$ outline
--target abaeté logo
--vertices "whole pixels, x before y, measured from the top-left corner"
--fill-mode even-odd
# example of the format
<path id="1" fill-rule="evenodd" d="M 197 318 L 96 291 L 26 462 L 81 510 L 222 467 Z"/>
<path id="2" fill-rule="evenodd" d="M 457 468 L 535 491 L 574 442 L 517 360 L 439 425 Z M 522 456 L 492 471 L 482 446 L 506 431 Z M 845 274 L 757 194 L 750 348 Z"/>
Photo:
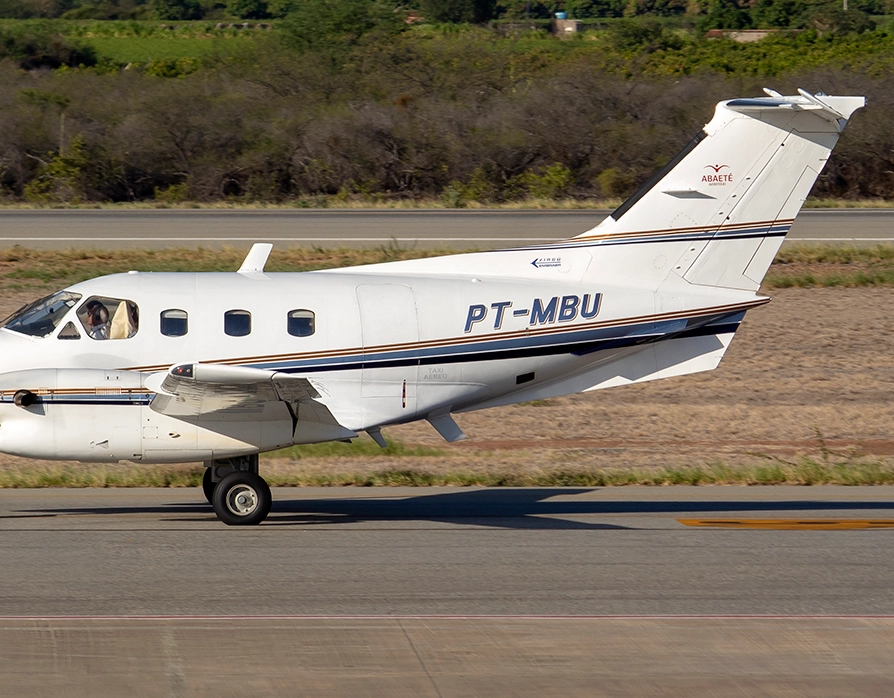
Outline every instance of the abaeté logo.
<path id="1" fill-rule="evenodd" d="M 729 183 L 733 183 L 733 176 L 731 172 L 727 173 L 722 172 L 723 168 L 730 169 L 730 165 L 722 164 L 712 165 L 708 164 L 704 169 L 712 170 L 712 172 L 707 173 L 702 176 L 701 182 L 713 186 L 724 186 Z"/>

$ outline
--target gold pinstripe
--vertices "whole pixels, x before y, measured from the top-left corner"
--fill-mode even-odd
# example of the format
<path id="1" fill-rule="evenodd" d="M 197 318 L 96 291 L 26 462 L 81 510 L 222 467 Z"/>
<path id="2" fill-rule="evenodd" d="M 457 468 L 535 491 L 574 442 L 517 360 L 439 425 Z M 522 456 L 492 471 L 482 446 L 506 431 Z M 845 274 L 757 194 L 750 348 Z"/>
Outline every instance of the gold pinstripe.
<path id="1" fill-rule="evenodd" d="M 359 356 L 372 352 L 378 353 L 411 349 L 425 349 L 535 336 L 546 336 L 575 330 L 608 328 L 622 325 L 700 317 L 749 309 L 769 302 L 770 298 L 764 297 L 749 301 L 686 311 L 679 311 L 560 326 L 552 326 L 534 329 L 526 328 L 509 332 L 498 332 L 482 335 L 475 335 L 409 342 L 311 352 L 248 356 L 208 360 L 202 363 L 222 365 L 238 365 L 279 361 L 291 361 Z M 148 372 L 166 370 L 171 366 L 168 364 L 135 366 L 124 370 L 131 370 Z"/>

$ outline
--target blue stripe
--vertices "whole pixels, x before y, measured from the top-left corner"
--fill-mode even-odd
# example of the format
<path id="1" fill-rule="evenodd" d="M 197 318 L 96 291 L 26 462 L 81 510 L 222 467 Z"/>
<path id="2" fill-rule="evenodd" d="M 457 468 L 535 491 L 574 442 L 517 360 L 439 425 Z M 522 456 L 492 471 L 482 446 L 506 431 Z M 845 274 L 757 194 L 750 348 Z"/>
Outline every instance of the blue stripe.
<path id="1" fill-rule="evenodd" d="M 523 337 L 518 339 L 490 340 L 468 346 L 458 345 L 443 348 L 413 349 L 333 359 L 302 360 L 248 364 L 252 367 L 297 374 L 358 369 L 442 364 L 568 354 L 579 356 L 606 349 L 628 347 L 677 337 L 696 336 L 695 331 L 703 327 L 711 327 L 709 334 L 719 333 L 716 327 L 740 323 L 745 311 L 731 313 L 721 313 L 705 317 L 641 323 L 613 328 L 595 328 L 576 330 L 540 337 Z"/>
<path id="2" fill-rule="evenodd" d="M 756 228 L 721 229 L 696 233 L 668 233 L 663 235 L 613 239 L 612 238 L 571 240 L 555 243 L 548 243 L 523 247 L 485 251 L 481 253 L 496 252 L 525 251 L 540 251 L 556 249 L 577 249 L 582 247 L 639 244 L 662 242 L 700 241 L 716 239 L 741 239 L 775 237 L 784 237 L 790 229 L 791 224 L 782 224 Z"/>
<path id="3" fill-rule="evenodd" d="M 42 395 L 38 396 L 38 403 L 47 404 L 80 404 L 120 406 L 125 405 L 149 405 L 153 395 L 142 395 L 137 397 L 83 394 L 85 395 Z M 15 396 L 0 396 L 0 403 L 12 404 Z"/>

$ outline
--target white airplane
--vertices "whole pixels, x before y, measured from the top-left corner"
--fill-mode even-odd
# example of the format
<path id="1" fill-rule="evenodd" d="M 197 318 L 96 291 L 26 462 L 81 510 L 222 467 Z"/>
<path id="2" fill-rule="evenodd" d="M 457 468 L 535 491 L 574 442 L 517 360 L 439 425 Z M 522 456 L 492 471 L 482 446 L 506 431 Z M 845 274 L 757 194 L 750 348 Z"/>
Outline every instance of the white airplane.
<path id="1" fill-rule="evenodd" d="M 851 114 L 865 105 L 865 98 L 806 93 L 786 97 L 767 89 L 767 97 L 721 101 L 711 122 L 670 162 L 600 225 L 574 238 L 550 244 L 306 273 L 264 273 L 271 245 L 256 243 L 236 273 L 124 273 L 84 281 L 22 308 L 4 322 L 0 331 L 0 451 L 30 458 L 154 464 L 205 461 L 204 491 L 218 517 L 227 524 L 260 524 L 271 508 L 270 489 L 258 473 L 258 453 L 297 444 L 353 439 L 363 430 L 384 447 L 381 427 L 425 419 L 449 442 L 465 438 L 451 414 L 709 370 L 716 368 L 746 311 L 770 300 L 756 291 Z"/>

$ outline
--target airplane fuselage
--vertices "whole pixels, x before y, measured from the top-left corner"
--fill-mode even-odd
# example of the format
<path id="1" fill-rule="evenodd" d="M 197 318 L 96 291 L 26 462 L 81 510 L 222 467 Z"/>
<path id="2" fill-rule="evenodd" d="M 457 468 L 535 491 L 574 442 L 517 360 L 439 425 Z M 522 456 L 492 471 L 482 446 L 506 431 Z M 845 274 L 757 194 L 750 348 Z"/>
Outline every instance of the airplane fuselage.
<path id="1" fill-rule="evenodd" d="M 173 462 L 220 458 L 306 442 L 329 440 L 334 434 L 309 422 L 295 424 L 285 409 L 277 416 L 272 405 L 183 422 L 150 409 L 154 386 L 149 378 L 182 361 L 254 368 L 309 377 L 339 424 L 351 432 L 525 399 L 535 392 L 546 395 L 556 379 L 591 372 L 655 341 L 698 331 L 698 327 L 722 317 L 739 321 L 744 308 L 759 302 L 752 293 L 733 294 L 722 304 L 713 292 L 702 308 L 692 302 L 663 313 L 655 291 L 611 287 L 589 279 L 504 280 L 481 276 L 408 276 L 353 274 L 341 271 L 304 273 L 126 273 L 81 283 L 68 289 L 78 300 L 47 336 L 31 336 L 7 329 L 0 330 L 0 348 L 6 369 L 0 378 L 0 450 L 34 457 L 110 461 Z M 126 301 L 138 319 L 133 336 L 94 340 L 78 313 L 89 298 Z M 24 410 L 14 403 L 15 393 L 25 387 L 40 397 L 40 404 Z M 175 337 L 166 332 L 165 318 L 175 310 L 181 324 Z M 235 337 L 226 322 L 234 311 L 242 322 Z M 290 319 L 297 313 L 305 320 L 297 337 Z"/>

